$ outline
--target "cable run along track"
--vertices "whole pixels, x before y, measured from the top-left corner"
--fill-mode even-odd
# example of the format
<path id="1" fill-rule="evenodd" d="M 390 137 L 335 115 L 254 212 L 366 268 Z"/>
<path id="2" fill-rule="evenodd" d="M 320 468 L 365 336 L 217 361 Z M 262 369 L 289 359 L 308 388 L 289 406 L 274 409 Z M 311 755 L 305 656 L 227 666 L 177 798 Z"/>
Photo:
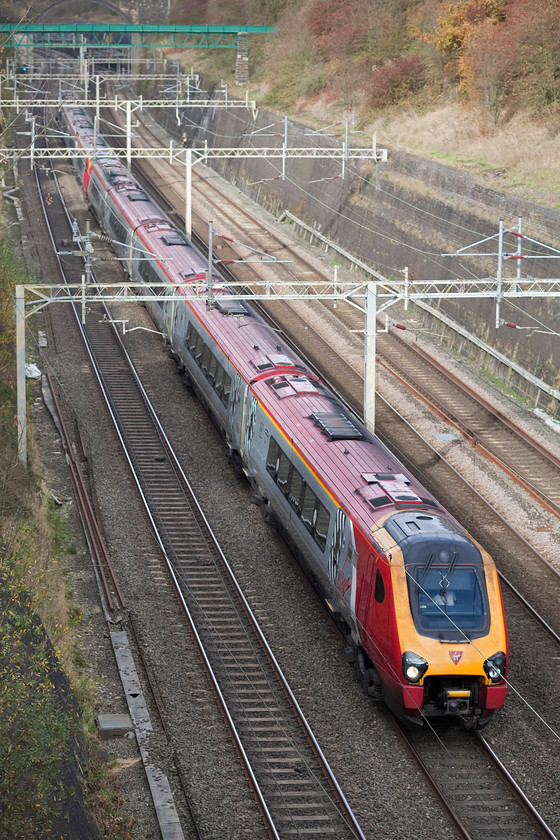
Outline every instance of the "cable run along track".
<path id="1" fill-rule="evenodd" d="M 189 627 L 202 656 L 213 688 L 270 838 L 365 838 L 313 735 L 239 587 L 161 427 L 116 330 L 106 318 L 107 312 L 101 304 L 90 306 L 82 332 L 106 402 L 171 577 L 174 582 Z M 76 282 L 84 271 L 79 261 L 71 256 L 70 281 Z M 60 237 L 61 212 L 51 200 L 45 206 L 46 215 L 56 212 L 57 233 Z"/>

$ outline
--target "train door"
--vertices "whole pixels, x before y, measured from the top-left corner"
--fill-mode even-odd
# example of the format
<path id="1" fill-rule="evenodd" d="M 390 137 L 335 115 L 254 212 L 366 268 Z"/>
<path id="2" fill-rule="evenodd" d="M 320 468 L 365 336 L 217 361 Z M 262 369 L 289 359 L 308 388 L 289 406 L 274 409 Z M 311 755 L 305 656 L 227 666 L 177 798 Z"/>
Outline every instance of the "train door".
<path id="1" fill-rule="evenodd" d="M 232 445 L 239 451 L 242 445 L 242 429 L 243 413 L 245 402 L 245 398 L 249 385 L 243 382 L 238 375 L 233 375 L 230 386 L 230 392 L 228 404 L 228 423 L 233 432 L 233 436 Z"/>
<path id="2" fill-rule="evenodd" d="M 389 583 L 389 576 L 390 572 L 383 558 L 370 554 L 366 564 L 360 587 L 356 612 L 359 626 L 364 634 L 364 639 L 371 639 L 377 651 L 386 656 L 390 614 Z M 367 648 L 367 644 L 363 645 Z"/>
<path id="3" fill-rule="evenodd" d="M 188 359 L 187 352 L 187 337 L 188 309 L 186 305 L 179 305 L 175 302 L 171 308 L 170 319 L 168 326 L 168 334 L 171 338 L 171 342 L 173 349 L 177 352 L 183 363 Z"/>
<path id="4" fill-rule="evenodd" d="M 373 577 L 370 590 L 371 596 L 368 607 L 371 626 L 369 632 L 374 634 L 374 637 L 383 657 L 387 657 L 391 614 L 391 591 L 390 578 L 391 570 L 384 556 L 376 558 Z"/>
<path id="5" fill-rule="evenodd" d="M 361 627 L 366 627 L 366 617 L 368 613 L 368 609 L 371 596 L 371 588 L 373 573 L 375 562 L 375 556 L 370 554 L 366 563 L 365 570 L 361 580 L 358 598 L 358 602 L 356 606 L 356 612 L 358 623 Z"/>

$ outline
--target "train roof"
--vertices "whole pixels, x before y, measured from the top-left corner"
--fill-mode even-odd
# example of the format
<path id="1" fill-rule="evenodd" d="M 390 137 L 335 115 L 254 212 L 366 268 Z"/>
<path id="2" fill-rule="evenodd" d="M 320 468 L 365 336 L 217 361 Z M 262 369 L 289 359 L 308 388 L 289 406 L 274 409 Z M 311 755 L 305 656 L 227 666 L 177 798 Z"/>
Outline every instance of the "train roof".
<path id="1" fill-rule="evenodd" d="M 208 312 L 203 303 L 192 303 L 193 308 L 200 322 L 209 332 L 251 388 L 285 445 L 293 447 L 304 460 L 338 505 L 342 506 L 365 531 L 376 529 L 379 519 L 406 508 L 445 514 L 443 510 L 432 496 L 406 469 L 382 442 L 366 430 L 365 426 L 346 409 L 295 353 L 280 340 L 275 332 L 257 317 L 250 315 L 229 317 L 218 309 Z"/>

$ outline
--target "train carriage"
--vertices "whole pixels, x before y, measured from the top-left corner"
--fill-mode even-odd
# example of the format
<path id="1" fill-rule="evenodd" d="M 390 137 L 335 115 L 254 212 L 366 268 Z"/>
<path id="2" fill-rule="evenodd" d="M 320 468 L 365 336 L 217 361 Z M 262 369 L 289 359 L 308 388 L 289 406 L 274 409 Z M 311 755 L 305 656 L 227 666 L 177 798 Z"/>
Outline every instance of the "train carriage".
<path id="1" fill-rule="evenodd" d="M 458 715 L 469 724 L 483 725 L 505 701 L 508 648 L 506 626 L 496 569 L 490 557 L 378 439 L 370 433 L 247 304 L 220 299 L 224 280 L 213 271 L 213 305 L 210 310 L 191 285 L 204 277 L 208 263 L 105 147 L 91 154 L 93 133 L 90 119 L 70 107 L 60 110 L 72 142 L 84 150 L 84 159 L 76 166 L 92 207 L 105 230 L 118 240 L 115 249 L 130 276 L 154 292 L 147 307 L 158 328 L 166 335 L 169 349 L 211 415 L 226 442 L 233 465 L 247 476 L 266 521 L 276 525 L 295 551 L 348 640 L 347 658 L 353 660 L 365 692 L 383 698 L 400 717 L 419 724 L 427 717 Z M 166 281 L 177 300 L 153 286 Z"/>

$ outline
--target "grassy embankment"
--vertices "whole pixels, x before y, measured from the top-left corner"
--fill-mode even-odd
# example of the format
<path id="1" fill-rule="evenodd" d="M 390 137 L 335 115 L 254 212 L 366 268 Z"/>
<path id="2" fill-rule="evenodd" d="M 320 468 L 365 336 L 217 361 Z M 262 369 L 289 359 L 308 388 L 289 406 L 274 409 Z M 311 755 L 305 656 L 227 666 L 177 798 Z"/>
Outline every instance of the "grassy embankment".
<path id="1" fill-rule="evenodd" d="M 24 269 L 14 254 L 5 219 L 0 215 L 0 720 L 0 837 L 30 840 L 51 836 L 65 810 L 64 770 L 66 758 L 77 738 L 86 743 L 89 752 L 88 781 L 89 806 L 94 810 L 104 837 L 114 840 L 130 838 L 130 821 L 119 813 L 118 799 L 110 790 L 108 771 L 98 753 L 94 721 L 94 685 L 83 675 L 86 671 L 71 631 L 82 619 L 69 597 L 62 560 L 76 552 L 76 543 L 62 514 L 44 487 L 32 439 L 29 435 L 30 464 L 27 471 L 17 459 L 14 286 L 27 281 Z M 33 394 L 30 386 L 28 402 Z"/>

